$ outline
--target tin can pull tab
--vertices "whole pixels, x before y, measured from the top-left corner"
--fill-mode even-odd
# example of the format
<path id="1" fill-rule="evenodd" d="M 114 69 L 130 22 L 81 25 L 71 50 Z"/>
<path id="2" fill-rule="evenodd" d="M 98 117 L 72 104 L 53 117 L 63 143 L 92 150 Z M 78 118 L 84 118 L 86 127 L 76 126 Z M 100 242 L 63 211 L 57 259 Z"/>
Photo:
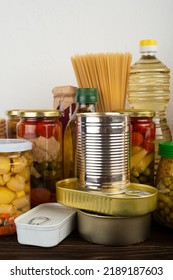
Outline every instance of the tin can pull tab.
<path id="1" fill-rule="evenodd" d="M 28 223 L 28 224 L 35 225 L 40 225 L 50 220 L 48 217 L 43 217 L 45 216 L 41 217 L 43 216 L 39 217 L 35 217 L 31 219 Z"/>

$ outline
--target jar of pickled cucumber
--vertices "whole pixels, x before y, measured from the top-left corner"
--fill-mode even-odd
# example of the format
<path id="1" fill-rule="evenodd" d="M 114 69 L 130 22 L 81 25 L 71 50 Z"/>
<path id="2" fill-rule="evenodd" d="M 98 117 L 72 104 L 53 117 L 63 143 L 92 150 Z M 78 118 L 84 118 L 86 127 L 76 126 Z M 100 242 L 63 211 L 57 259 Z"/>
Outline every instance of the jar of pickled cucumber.
<path id="1" fill-rule="evenodd" d="M 158 151 L 160 158 L 156 175 L 156 184 L 155 184 L 159 192 L 158 195 L 158 205 L 157 209 L 154 213 L 154 217 L 157 222 L 165 226 L 173 228 L 173 142 L 163 142 L 159 143 L 159 151 Z"/>
<path id="2" fill-rule="evenodd" d="M 131 123 L 131 151 L 130 168 L 130 172 L 131 182 L 139 183 L 143 184 L 154 185 L 154 160 L 155 146 L 154 142 L 155 138 L 155 124 L 153 120 L 154 115 L 154 111 L 136 110 L 129 110 L 130 117 Z"/>
<path id="3" fill-rule="evenodd" d="M 20 110 L 13 109 L 15 110 L 10 110 L 6 111 L 6 117 L 7 115 L 6 122 L 6 134 L 7 138 L 16 138 L 16 128 L 18 121 L 19 123 L 19 119 L 18 112 Z"/>
<path id="4" fill-rule="evenodd" d="M 32 163 L 32 158 L 30 153 L 32 146 L 31 142 L 25 140 L 15 139 L 0 139 L 0 235 L 7 235 L 15 233 L 16 231 L 15 223 L 14 222 L 15 218 L 24 213 L 30 209 L 30 170 Z"/>
<path id="5" fill-rule="evenodd" d="M 33 207 L 43 203 L 56 202 L 56 182 L 62 179 L 62 125 L 59 119 L 60 115 L 60 111 L 54 110 L 38 110 L 26 110 L 24 111 L 20 110 L 19 113 L 20 120 L 17 126 L 17 138 L 24 138 L 32 142 L 32 150 L 33 164 L 31 170 L 31 207 Z"/>

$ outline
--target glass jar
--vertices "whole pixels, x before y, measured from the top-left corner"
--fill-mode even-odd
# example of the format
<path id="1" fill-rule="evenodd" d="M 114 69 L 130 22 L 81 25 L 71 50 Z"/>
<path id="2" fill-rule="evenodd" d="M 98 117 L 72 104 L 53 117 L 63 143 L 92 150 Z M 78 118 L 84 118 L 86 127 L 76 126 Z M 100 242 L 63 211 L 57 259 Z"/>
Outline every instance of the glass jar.
<path id="1" fill-rule="evenodd" d="M 54 99 L 53 106 L 53 107 L 61 112 L 61 115 L 59 119 L 61 121 L 62 125 L 62 135 L 64 135 L 64 133 L 66 126 L 75 110 L 76 106 L 75 100 L 76 92 L 76 87 L 72 86 L 56 86 L 52 91 Z"/>
<path id="2" fill-rule="evenodd" d="M 155 124 L 153 121 L 154 113 L 153 111 L 135 110 L 130 113 L 131 121 L 131 155 L 130 166 L 131 182 L 143 184 L 154 185 L 154 160 L 155 146 L 154 142 L 155 138 Z"/>
<path id="3" fill-rule="evenodd" d="M 7 235 L 15 233 L 16 231 L 15 223 L 14 222 L 15 218 L 24 213 L 30 209 L 30 170 L 32 163 L 32 158 L 30 152 L 32 148 L 32 144 L 28 141 L 20 139 L 0 139 L 0 235 Z"/>
<path id="4" fill-rule="evenodd" d="M 20 110 L 16 110 L 16 109 L 14 110 L 10 110 L 6 111 L 6 117 L 7 115 L 6 122 L 6 134 L 7 138 L 16 138 L 16 126 L 20 119 L 19 120 L 18 111 Z"/>
<path id="5" fill-rule="evenodd" d="M 167 141 L 159 143 L 159 151 L 160 159 L 156 175 L 156 186 L 159 192 L 158 195 L 158 207 L 154 214 L 155 221 L 163 225 L 168 227 L 173 228 L 173 142 L 170 142 Z"/>
<path id="6" fill-rule="evenodd" d="M 31 206 L 33 207 L 38 205 L 42 203 L 52 202 L 56 202 L 56 187 L 55 185 L 57 181 L 62 179 L 62 125 L 59 120 L 60 112 L 56 110 L 27 110 L 19 112 L 20 121 L 17 125 L 17 138 L 24 138 L 30 140 L 32 143 L 32 148 L 33 164 L 31 170 Z"/>

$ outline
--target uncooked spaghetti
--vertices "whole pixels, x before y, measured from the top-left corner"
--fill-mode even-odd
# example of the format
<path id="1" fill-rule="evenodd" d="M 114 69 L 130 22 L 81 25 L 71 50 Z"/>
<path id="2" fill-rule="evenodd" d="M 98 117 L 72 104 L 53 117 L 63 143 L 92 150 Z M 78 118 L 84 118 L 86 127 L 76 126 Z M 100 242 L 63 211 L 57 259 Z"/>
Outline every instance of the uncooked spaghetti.
<path id="1" fill-rule="evenodd" d="M 93 87 L 98 88 L 99 96 L 98 111 L 103 112 L 107 112 L 114 111 L 118 109 L 125 109 L 126 94 L 129 74 L 132 57 L 130 53 L 96 53 L 97 54 L 74 55 L 71 59 L 77 82 L 79 87 Z"/>

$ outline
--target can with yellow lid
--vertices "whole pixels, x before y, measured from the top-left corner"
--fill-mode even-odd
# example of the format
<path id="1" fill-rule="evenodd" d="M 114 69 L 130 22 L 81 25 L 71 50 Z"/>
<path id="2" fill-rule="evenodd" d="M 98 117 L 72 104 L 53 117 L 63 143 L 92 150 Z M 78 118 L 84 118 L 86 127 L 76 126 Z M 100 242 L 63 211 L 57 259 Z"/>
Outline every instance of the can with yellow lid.
<path id="1" fill-rule="evenodd" d="M 56 201 L 56 195 L 55 184 L 58 180 L 62 179 L 62 125 L 59 120 L 60 112 L 56 110 L 40 110 L 20 110 L 19 113 L 20 120 L 17 126 L 17 138 L 24 138 L 30 140 L 32 143 L 32 147 L 33 165 L 31 169 L 31 206 L 33 207 L 42 203 L 51 202 Z"/>

